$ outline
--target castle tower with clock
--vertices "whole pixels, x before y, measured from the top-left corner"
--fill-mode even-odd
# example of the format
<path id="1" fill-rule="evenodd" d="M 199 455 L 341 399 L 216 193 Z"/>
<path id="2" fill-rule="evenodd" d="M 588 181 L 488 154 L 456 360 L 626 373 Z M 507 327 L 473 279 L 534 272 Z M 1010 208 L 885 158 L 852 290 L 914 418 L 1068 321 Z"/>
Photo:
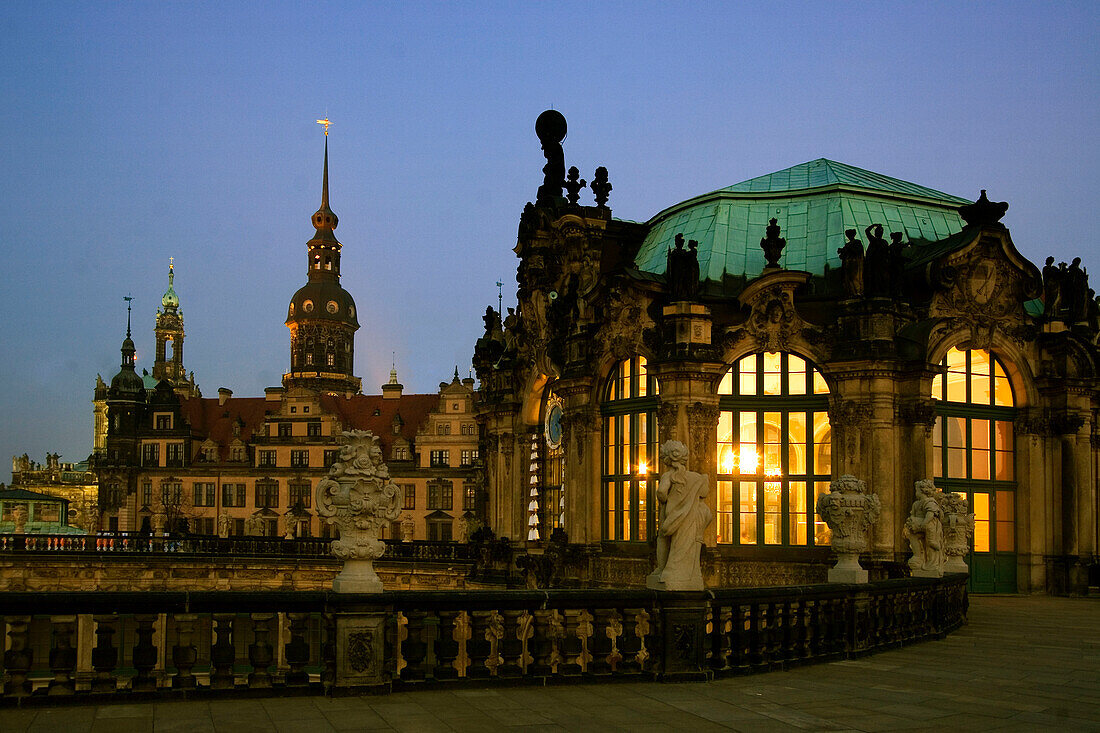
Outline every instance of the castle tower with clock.
<path id="1" fill-rule="evenodd" d="M 360 393 L 361 380 L 353 375 L 354 333 L 359 327 L 353 298 L 340 284 L 340 258 L 342 246 L 333 233 L 338 224 L 338 218 L 329 206 L 327 133 L 326 135 L 321 205 L 311 218 L 316 233 L 307 244 L 308 256 L 308 281 L 292 296 L 285 323 L 291 333 L 291 370 L 282 377 L 285 389 L 304 388 L 323 393 L 347 395 Z"/>

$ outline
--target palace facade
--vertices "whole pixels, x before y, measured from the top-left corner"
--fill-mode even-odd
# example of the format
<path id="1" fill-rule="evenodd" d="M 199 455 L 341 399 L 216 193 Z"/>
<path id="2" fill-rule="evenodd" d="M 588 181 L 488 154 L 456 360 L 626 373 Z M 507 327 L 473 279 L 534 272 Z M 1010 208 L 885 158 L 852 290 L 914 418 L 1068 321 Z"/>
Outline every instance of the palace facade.
<path id="1" fill-rule="evenodd" d="M 291 298 L 285 322 L 291 333 L 290 367 L 279 386 L 258 397 L 235 397 L 230 389 L 220 388 L 217 397 L 205 398 L 183 364 L 184 321 L 174 283 L 174 263 L 169 270 L 169 285 L 157 314 L 155 361 L 151 375 L 136 373 L 129 319 L 123 344 L 121 369 L 108 384 L 96 378 L 94 464 L 99 484 L 99 529 L 113 531 L 180 532 L 290 537 L 328 536 L 329 528 L 314 514 L 314 488 L 336 458 L 344 430 L 369 430 L 381 438 L 391 475 L 404 492 L 404 512 L 385 535 L 391 538 L 445 540 L 462 538 L 474 515 L 483 474 L 479 467 L 473 378 L 460 379 L 458 372 L 434 394 L 405 394 L 394 369 L 378 395 L 362 395 L 360 378 L 353 374 L 354 335 L 359 326 L 354 299 L 340 283 L 341 244 L 334 235 L 339 220 L 329 205 L 327 136 L 320 206 L 311 219 L 316 232 L 307 244 L 307 282 Z"/>
<path id="2" fill-rule="evenodd" d="M 641 224 L 612 217 L 607 170 L 599 167 L 590 185 L 595 205 L 581 205 L 579 171 L 564 169 L 565 118 L 547 111 L 535 125 L 548 163 L 536 200 L 522 211 L 518 233 L 517 308 L 501 315 L 489 307 L 474 356 L 489 494 L 487 522 L 498 535 L 526 541 L 532 553 L 553 551 L 574 583 L 642 585 L 653 561 L 659 444 L 675 438 L 690 448 L 690 468 L 712 477 L 707 499 L 714 514 L 703 556 L 710 585 L 765 585 L 823 581 L 831 561 L 828 529 L 815 515 L 815 501 L 838 475 L 854 474 L 880 497 L 883 509 L 867 564 L 876 578 L 905 574 L 909 547 L 902 534 L 918 478 L 934 478 L 939 488 L 965 496 L 976 518 L 970 564 L 972 591 L 1083 592 L 1097 580 L 1100 377 L 1096 302 L 1079 261 L 1041 269 L 1021 255 L 1000 220 L 1008 206 L 980 197 L 976 202 L 823 158 L 675 203 Z"/>

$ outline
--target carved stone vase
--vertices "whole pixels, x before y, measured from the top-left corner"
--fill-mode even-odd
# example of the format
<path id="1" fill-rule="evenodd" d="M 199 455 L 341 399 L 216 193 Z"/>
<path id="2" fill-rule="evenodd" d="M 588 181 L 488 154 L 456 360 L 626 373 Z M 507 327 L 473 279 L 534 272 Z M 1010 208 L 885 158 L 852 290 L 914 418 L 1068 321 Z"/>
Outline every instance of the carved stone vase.
<path id="1" fill-rule="evenodd" d="M 821 495 L 818 499 L 815 509 L 829 527 L 832 535 L 831 544 L 838 557 L 838 563 L 828 571 L 828 581 L 834 583 L 868 583 L 868 572 L 859 565 L 859 555 L 869 549 L 871 529 L 881 516 L 881 502 L 878 496 L 868 491 L 865 482 L 851 475 L 843 475 L 830 483 L 830 493 Z"/>
<path id="2" fill-rule="evenodd" d="M 963 557 L 969 552 L 974 532 L 974 514 L 970 512 L 967 500 L 961 495 L 953 493 L 943 493 L 942 498 L 938 497 L 943 511 L 944 537 L 944 550 L 947 558 L 943 568 L 945 573 L 968 573 L 969 569 Z"/>
<path id="3" fill-rule="evenodd" d="M 390 480 L 388 469 L 383 461 L 380 441 L 369 431 L 343 432 L 344 443 L 340 449 L 339 456 L 326 477 L 319 482 L 315 490 L 317 512 L 326 521 L 339 529 L 340 538 L 331 543 L 331 553 L 344 561 L 343 569 L 334 579 L 332 590 L 343 593 L 378 593 L 384 588 L 373 566 L 373 560 L 383 556 L 386 544 L 380 539 L 381 529 L 399 517 L 403 500 L 402 489 Z"/>

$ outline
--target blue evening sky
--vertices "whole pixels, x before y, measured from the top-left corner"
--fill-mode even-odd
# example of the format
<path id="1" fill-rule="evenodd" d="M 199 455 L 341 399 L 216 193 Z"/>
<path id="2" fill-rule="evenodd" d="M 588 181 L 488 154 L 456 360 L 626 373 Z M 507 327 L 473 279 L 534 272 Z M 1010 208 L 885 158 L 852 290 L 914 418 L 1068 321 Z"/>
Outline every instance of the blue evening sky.
<path id="1" fill-rule="evenodd" d="M 982 189 L 1012 205 L 1005 220 L 1019 249 L 1033 261 L 1081 255 L 1092 270 L 1100 267 L 1092 214 L 1100 197 L 1098 46 L 1100 3 L 747 3 L 540 3 L 9 2 L 0 12 L 0 456 L 60 452 L 65 460 L 83 460 L 91 450 L 93 379 L 115 375 L 125 326 L 124 294 L 132 293 L 139 368 L 152 366 L 154 318 L 172 256 L 186 327 L 185 362 L 208 397 L 223 385 L 246 397 L 278 383 L 289 362 L 289 333 L 283 324 L 290 295 L 305 281 L 310 218 L 319 201 L 323 137 L 315 118 L 330 116 L 331 205 L 340 218 L 344 283 L 360 307 L 355 369 L 368 393 L 377 393 L 394 359 L 406 391 L 433 392 L 457 367 L 465 377 L 485 306 L 497 303 L 496 279 L 503 280 L 505 306 L 515 303 L 515 229 L 524 203 L 534 198 L 544 162 L 532 126 L 537 113 L 552 106 L 567 116 L 566 160 L 589 178 L 598 164 L 609 168 L 614 216 L 642 221 L 679 200 L 818 157 L 827 157 L 969 198 Z"/>

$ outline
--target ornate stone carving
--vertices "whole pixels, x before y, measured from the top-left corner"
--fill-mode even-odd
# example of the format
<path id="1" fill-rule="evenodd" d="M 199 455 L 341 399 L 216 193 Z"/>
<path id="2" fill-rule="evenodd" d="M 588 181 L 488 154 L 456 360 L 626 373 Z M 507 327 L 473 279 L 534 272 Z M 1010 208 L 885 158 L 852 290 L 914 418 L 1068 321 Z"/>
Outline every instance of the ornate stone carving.
<path id="1" fill-rule="evenodd" d="M 662 443 L 673 439 L 675 434 L 676 421 L 679 413 L 679 405 L 671 402 L 666 402 L 662 401 L 659 405 L 657 411 L 658 439 Z"/>
<path id="2" fill-rule="evenodd" d="M 985 226 L 998 223 L 1005 214 L 1010 205 L 1006 202 L 992 202 L 987 199 L 986 190 L 982 189 L 979 199 L 974 203 L 961 206 L 958 210 L 960 217 L 964 219 L 968 227 L 975 226 Z"/>
<path id="3" fill-rule="evenodd" d="M 832 535 L 831 544 L 838 557 L 838 562 L 828 573 L 828 582 L 851 583 L 868 583 L 868 573 L 859 565 L 859 554 L 868 550 L 871 534 L 871 529 L 881 516 L 881 502 L 878 496 L 867 491 L 865 482 L 851 475 L 844 475 L 830 484 L 830 493 L 821 495 L 818 499 L 815 510 L 830 528 Z"/>
<path id="4" fill-rule="evenodd" d="M 590 188 L 593 193 L 597 207 L 602 208 L 607 208 L 607 202 L 613 187 L 608 180 L 608 172 L 605 166 L 599 166 L 595 171 L 593 179 Z"/>
<path id="5" fill-rule="evenodd" d="M 947 559 L 944 568 L 944 572 L 953 572 L 968 573 L 968 567 L 963 558 L 969 551 L 974 532 L 974 514 L 969 511 L 968 501 L 957 493 L 942 493 L 938 496 L 943 513 L 944 537 L 944 548 Z"/>
<path id="6" fill-rule="evenodd" d="M 703 541 L 703 532 L 713 519 L 713 514 L 704 500 L 709 491 L 709 478 L 705 475 L 687 470 L 688 449 L 679 441 L 668 441 L 661 446 L 660 459 L 665 471 L 661 474 L 656 494 L 659 505 L 657 548 L 657 568 L 647 578 L 646 587 L 664 590 L 700 590 L 704 588 L 700 562 L 700 551 Z"/>
<path id="7" fill-rule="evenodd" d="M 339 528 L 341 537 L 331 543 L 332 554 L 344 560 L 344 567 L 334 580 L 333 589 L 337 592 L 382 592 L 382 584 L 373 568 L 373 560 L 383 556 L 385 545 L 380 538 L 380 530 L 399 517 L 403 500 L 401 488 L 390 480 L 388 469 L 383 461 L 381 443 L 370 431 L 355 431 L 343 432 L 344 443 L 340 450 L 339 459 L 331 468 L 328 476 L 320 481 L 314 491 L 318 515 Z"/>
<path id="8" fill-rule="evenodd" d="M 760 240 L 760 245 L 765 254 L 765 258 L 767 263 L 765 269 L 775 269 L 780 267 L 779 262 L 786 244 L 786 239 L 779 236 L 781 229 L 777 222 L 777 218 L 771 218 L 765 231 L 767 235 Z"/>
<path id="9" fill-rule="evenodd" d="M 621 286 L 614 286 L 610 289 L 605 307 L 606 318 L 596 337 L 600 349 L 614 360 L 619 361 L 629 358 L 643 351 L 643 335 L 645 331 L 653 329 L 655 325 L 647 310 L 647 304 L 640 295 Z"/>
<path id="10" fill-rule="evenodd" d="M 913 554 L 908 563 L 913 577 L 942 577 L 945 563 L 943 511 L 938 495 L 940 493 L 931 479 L 920 479 L 915 484 L 917 495 L 903 529 L 903 535 L 908 539 Z"/>
<path id="11" fill-rule="evenodd" d="M 737 298 L 751 310 L 744 322 L 727 330 L 726 346 L 730 347 L 743 337 L 749 337 L 755 351 L 778 351 L 791 350 L 791 340 L 805 329 L 813 330 L 813 326 L 803 321 L 795 306 L 795 291 L 809 280 L 809 273 L 773 268 L 749 284 Z"/>
<path id="12" fill-rule="evenodd" d="M 1050 419 L 1050 426 L 1054 435 L 1069 435 L 1076 434 L 1085 423 L 1086 419 L 1083 415 L 1066 410 L 1060 410 L 1051 414 Z"/>
<path id="13" fill-rule="evenodd" d="M 897 405 L 896 412 L 899 423 L 906 425 L 923 427 L 926 432 L 930 432 L 934 426 L 936 418 L 936 412 L 935 403 L 929 399 L 918 398 L 901 402 Z"/>
<path id="14" fill-rule="evenodd" d="M 12 515 L 14 526 L 13 534 L 25 534 L 25 526 L 28 519 L 28 510 L 25 504 L 18 504 L 13 508 Z"/>
<path id="15" fill-rule="evenodd" d="M 714 431 L 718 422 L 720 411 L 716 405 L 704 405 L 700 401 L 686 407 L 688 422 L 688 427 L 694 459 L 693 463 L 698 467 L 706 464 L 706 459 L 709 454 L 714 438 Z"/>

